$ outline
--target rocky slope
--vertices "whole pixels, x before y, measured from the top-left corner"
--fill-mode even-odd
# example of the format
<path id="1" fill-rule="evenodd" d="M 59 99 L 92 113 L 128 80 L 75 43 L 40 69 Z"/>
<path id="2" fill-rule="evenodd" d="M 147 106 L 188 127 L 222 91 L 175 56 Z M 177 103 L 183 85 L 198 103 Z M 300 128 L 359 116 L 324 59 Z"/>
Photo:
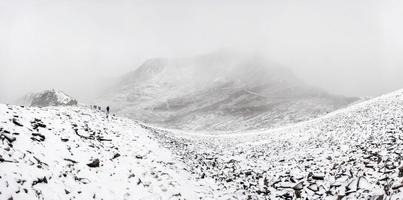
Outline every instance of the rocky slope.
<path id="1" fill-rule="evenodd" d="M 0 105 L 0 199 L 200 199 L 377 199 L 402 199 L 403 192 L 403 89 L 396 92 L 348 107 L 313 120 L 267 131 L 230 134 L 197 133 L 180 131 L 171 131 L 152 127 L 123 118 L 116 117 L 106 118 L 104 113 L 80 106 L 70 107 L 27 108 L 16 106 Z"/>
<path id="2" fill-rule="evenodd" d="M 260 56 L 247 56 L 234 53 L 219 52 L 192 58 L 174 59 L 152 59 L 147 61 L 136 70 L 122 77 L 118 83 L 104 94 L 102 98 L 105 104 L 110 105 L 121 114 L 136 119 L 166 127 L 193 130 L 244 130 L 275 127 L 309 119 L 345 106 L 356 100 L 355 98 L 348 98 L 340 96 L 331 95 L 321 90 L 313 88 L 305 84 L 286 68 L 277 64 L 269 62 Z"/>
<path id="3" fill-rule="evenodd" d="M 16 104 L 20 105 L 29 106 L 41 107 L 52 106 L 69 106 L 76 105 L 78 104 L 77 100 L 73 98 L 65 93 L 59 90 L 51 89 L 52 90 L 47 90 L 35 93 L 33 93 L 26 95 L 20 99 L 18 100 Z"/>
<path id="4" fill-rule="evenodd" d="M 189 169 L 201 180 L 212 179 L 219 185 L 215 192 L 218 199 L 378 199 L 403 199 L 403 90 L 390 94 L 343 109 L 317 119 L 290 126 L 263 132 L 252 132 L 237 134 L 224 134 L 219 135 L 182 132 L 172 132 L 143 125 L 147 129 L 159 138 L 162 143 L 176 153 L 189 165 Z"/>
<path id="5" fill-rule="evenodd" d="M 185 165 L 179 161 L 166 149 L 160 146 L 151 135 L 146 132 L 137 124 L 130 120 L 114 117 L 107 119 L 104 113 L 83 107 L 51 107 L 41 108 L 0 105 L 0 199 L 185 199 L 196 199 L 208 192 L 209 188 L 198 185 L 191 174 L 184 169 Z"/>

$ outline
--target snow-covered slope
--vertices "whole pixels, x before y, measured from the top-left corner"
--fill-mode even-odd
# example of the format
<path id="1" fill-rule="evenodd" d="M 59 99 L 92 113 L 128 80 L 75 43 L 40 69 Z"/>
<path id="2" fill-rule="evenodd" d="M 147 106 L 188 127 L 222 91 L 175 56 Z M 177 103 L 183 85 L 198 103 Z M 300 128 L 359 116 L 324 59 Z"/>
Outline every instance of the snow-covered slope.
<path id="1" fill-rule="evenodd" d="M 106 119 L 105 114 L 85 107 L 50 107 L 42 108 L 11 106 L 0 104 L 0 199 L 147 199 L 196 199 L 208 192 L 208 188 L 197 185 L 188 171 L 184 170 L 185 165 L 174 158 L 170 151 L 162 147 L 153 139 L 152 135 L 146 132 L 136 123 L 130 120 L 114 117 Z"/>
<path id="2" fill-rule="evenodd" d="M 53 106 L 61 106 L 72 105 L 76 105 L 78 104 L 77 100 L 68 95 L 62 91 L 53 89 L 49 89 L 51 90 L 45 90 L 40 92 L 28 94 L 23 97 L 17 101 L 17 105 L 32 106 L 40 107 Z"/>
<path id="3" fill-rule="evenodd" d="M 297 78 L 291 71 L 284 67 L 270 62 L 259 56 L 224 52 L 217 52 L 211 54 L 188 58 L 176 59 L 152 59 L 147 61 L 136 70 L 122 77 L 117 85 L 106 92 L 102 98 L 105 105 L 110 105 L 120 113 L 132 118 L 171 128 L 178 128 L 188 130 L 242 130 L 277 127 L 286 124 L 293 123 L 309 119 L 345 106 L 357 99 L 333 95 L 307 85 Z"/>
<path id="4" fill-rule="evenodd" d="M 219 134 L 179 132 L 155 128 L 126 119 L 115 117 L 107 120 L 104 113 L 81 107 L 62 107 L 28 108 L 14 106 L 0 105 L 0 199 L 93 199 L 272 199 L 382 199 L 390 199 L 395 200 L 403 198 L 403 89 L 393 93 L 348 107 L 319 118 L 294 125 L 262 132 L 248 132 L 232 134 Z"/>
<path id="5" fill-rule="evenodd" d="M 396 92 L 339 110 L 323 117 L 295 125 L 263 132 L 250 132 L 234 134 L 206 134 L 182 132 L 174 132 L 153 128 L 143 125 L 163 141 L 166 147 L 177 153 L 190 167 L 200 179 L 213 178 L 220 187 L 215 193 L 222 199 L 291 199 L 299 197 L 303 199 L 403 199 L 403 89 Z"/>

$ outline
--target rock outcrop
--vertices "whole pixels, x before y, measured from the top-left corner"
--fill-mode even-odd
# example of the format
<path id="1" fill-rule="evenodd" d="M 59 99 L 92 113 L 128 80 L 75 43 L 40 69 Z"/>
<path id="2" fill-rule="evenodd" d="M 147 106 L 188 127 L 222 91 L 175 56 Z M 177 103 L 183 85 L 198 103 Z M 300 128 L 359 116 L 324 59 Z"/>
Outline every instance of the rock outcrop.
<path id="1" fill-rule="evenodd" d="M 17 103 L 17 104 L 21 105 L 38 107 L 55 106 L 74 106 L 78 104 L 78 101 L 65 93 L 59 90 L 52 89 L 50 90 L 46 90 L 41 92 L 29 94 L 20 99 Z"/>

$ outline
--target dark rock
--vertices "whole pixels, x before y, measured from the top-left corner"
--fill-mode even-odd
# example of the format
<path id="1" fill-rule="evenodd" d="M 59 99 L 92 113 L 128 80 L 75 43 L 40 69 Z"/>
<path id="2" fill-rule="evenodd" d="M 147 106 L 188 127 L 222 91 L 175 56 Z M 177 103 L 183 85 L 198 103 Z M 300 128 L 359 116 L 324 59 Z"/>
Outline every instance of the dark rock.
<path id="1" fill-rule="evenodd" d="M 117 158 L 121 156 L 119 153 L 117 153 L 113 156 L 112 160 L 113 159 Z"/>
<path id="2" fill-rule="evenodd" d="M 74 164 L 79 163 L 77 161 L 70 159 L 66 158 L 63 160 L 70 162 L 72 162 Z"/>
<path id="3" fill-rule="evenodd" d="M 14 143 L 12 142 L 16 141 L 16 137 L 4 135 L 2 136 L 10 143 Z"/>
<path id="4" fill-rule="evenodd" d="M 403 177 L 403 164 L 402 166 L 398 168 L 398 177 Z"/>
<path id="5" fill-rule="evenodd" d="M 35 118 L 34 121 L 31 121 L 31 124 L 34 130 L 38 130 L 39 127 L 44 128 L 46 128 L 46 125 L 39 119 Z"/>
<path id="6" fill-rule="evenodd" d="M 42 177 L 44 178 L 38 178 L 37 180 L 33 181 L 32 186 L 33 186 L 40 183 L 46 183 L 47 185 L 48 182 L 46 176 Z"/>
<path id="7" fill-rule="evenodd" d="M 313 174 L 312 177 L 312 179 L 317 180 L 324 180 L 325 176 L 320 174 Z"/>
<path id="8" fill-rule="evenodd" d="M 99 159 L 96 159 L 92 161 L 92 162 L 88 164 L 86 165 L 93 168 L 98 167 L 100 166 L 100 162 Z"/>
<path id="9" fill-rule="evenodd" d="M 86 178 L 80 178 L 76 176 L 75 175 L 74 180 L 75 180 L 81 183 L 85 184 L 89 184 L 90 182 L 90 180 Z"/>
<path id="10" fill-rule="evenodd" d="M 294 186 L 293 187 L 294 190 L 302 190 L 303 188 L 303 182 L 300 182 Z"/>
<path id="11" fill-rule="evenodd" d="M 252 175 L 252 171 L 247 171 L 244 173 L 247 177 L 248 176 Z"/>
<path id="12" fill-rule="evenodd" d="M 15 118 L 14 117 L 12 121 L 15 125 L 20 126 L 22 127 L 23 125 Z"/>
<path id="13" fill-rule="evenodd" d="M 34 156 L 33 157 L 37 162 L 39 165 L 43 165 L 50 166 L 48 164 L 43 162 L 38 158 Z M 39 168 L 41 167 L 39 166 L 38 166 Z"/>
<path id="14" fill-rule="evenodd" d="M 35 141 L 41 142 L 45 140 L 45 136 L 39 133 L 32 133 L 32 136 L 34 136 L 30 138 Z"/>
<path id="15" fill-rule="evenodd" d="M 0 154 L 0 163 L 3 162 L 8 162 L 12 163 L 14 161 L 4 159 Z"/>
<path id="16" fill-rule="evenodd" d="M 383 200 L 384 199 L 384 195 L 376 195 L 374 196 L 370 199 L 377 200 Z"/>
<path id="17" fill-rule="evenodd" d="M 112 139 L 109 139 L 101 138 L 99 136 L 98 141 L 112 141 Z"/>

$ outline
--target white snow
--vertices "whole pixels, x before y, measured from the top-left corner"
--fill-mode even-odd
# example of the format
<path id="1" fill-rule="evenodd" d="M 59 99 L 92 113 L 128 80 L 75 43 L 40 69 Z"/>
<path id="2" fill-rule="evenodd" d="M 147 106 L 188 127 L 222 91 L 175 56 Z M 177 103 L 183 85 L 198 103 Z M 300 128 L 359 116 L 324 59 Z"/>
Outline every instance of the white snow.
<path id="1" fill-rule="evenodd" d="M 267 131 L 261 131 L 237 133 L 223 132 L 218 133 L 200 132 L 194 133 L 175 130 L 166 130 L 118 117 L 106 119 L 104 113 L 83 107 L 66 107 L 26 108 L 14 106 L 0 105 L 0 131 L 1 135 L 0 158 L 0 199 L 75 199 L 258 199 L 403 199 L 403 89 L 329 114 L 322 117 L 293 125 Z M 100 166 L 93 169 L 86 165 L 95 159 L 100 159 Z M 43 180 L 45 176 L 47 183 L 32 184 L 39 180 Z M 39 133 L 45 137 L 44 141 L 35 133 Z M 118 152 L 121 156 L 113 159 Z M 39 127 L 41 123 L 47 127 Z"/>
<path id="2" fill-rule="evenodd" d="M 105 119 L 104 113 L 81 107 L 24 108 L 15 106 L 0 105 L 0 121 L 1 133 L 0 158 L 6 161 L 0 163 L 0 199 L 7 199 L 11 197 L 15 199 L 91 199 L 95 196 L 95 199 L 178 199 L 182 198 L 191 199 L 196 199 L 201 196 L 200 192 L 209 190 L 197 185 L 185 168 L 184 164 L 175 159 L 168 149 L 162 148 L 152 136 L 131 120 L 119 118 Z M 95 159 L 100 159 L 100 168 L 91 168 L 86 165 Z M 45 137 L 45 141 L 34 141 L 32 133 L 39 133 Z M 39 118 L 46 126 L 45 128 L 39 127 L 35 130 L 35 123 L 30 123 Z M 45 177 L 48 183 L 40 183 L 33 185 L 34 181 Z M 15 137 L 15 141 L 10 143 L 2 136 Z M 16 126 L 11 119 L 15 119 L 24 126 Z M 119 157 L 112 159 L 119 152 Z M 76 125 L 78 135 L 74 130 Z"/>
<path id="3" fill-rule="evenodd" d="M 57 97 L 57 101 L 61 104 L 66 104 L 70 102 L 71 100 L 75 100 L 74 99 L 63 92 L 59 90 L 52 89 L 51 91 L 55 93 Z"/>
<path id="4" fill-rule="evenodd" d="M 181 148 L 165 143 L 170 148 L 175 149 L 192 168 L 197 169 L 203 166 L 199 173 L 199 178 L 206 174 L 222 184 L 217 192 L 221 198 L 256 199 L 285 199 L 298 197 L 312 199 L 332 199 L 345 197 L 345 199 L 365 199 L 387 197 L 394 199 L 403 198 L 403 94 L 403 89 L 393 93 L 376 98 L 329 114 L 320 118 L 281 128 L 265 131 L 238 133 L 234 134 L 194 133 L 172 130 L 166 130 L 150 127 L 164 140 L 180 142 Z M 239 192 L 234 197 L 222 191 L 228 191 L 228 187 Z M 206 162 L 206 157 L 215 160 L 214 164 Z M 197 155 L 201 159 L 191 159 Z M 229 169 L 229 174 L 222 170 Z M 297 185 L 302 190 L 296 190 Z"/>

